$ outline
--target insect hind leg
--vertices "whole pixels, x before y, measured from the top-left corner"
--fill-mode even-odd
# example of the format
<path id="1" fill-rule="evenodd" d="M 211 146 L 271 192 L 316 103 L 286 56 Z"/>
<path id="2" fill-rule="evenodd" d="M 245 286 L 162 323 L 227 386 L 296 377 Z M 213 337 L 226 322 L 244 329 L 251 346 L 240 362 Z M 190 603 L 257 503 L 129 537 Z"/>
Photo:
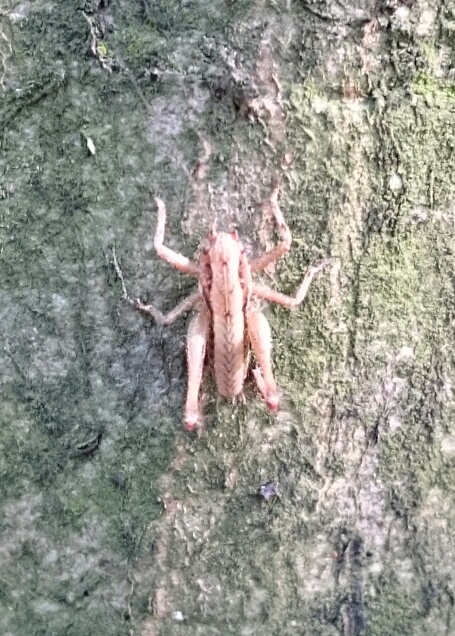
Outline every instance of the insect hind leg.
<path id="1" fill-rule="evenodd" d="M 205 305 L 192 319 L 188 328 L 187 345 L 188 379 L 187 397 L 185 406 L 184 427 L 191 432 L 203 426 L 203 420 L 199 405 L 199 395 L 210 324 L 210 314 L 208 309 Z"/>
<path id="2" fill-rule="evenodd" d="M 258 311 L 250 312 L 248 319 L 248 332 L 252 347 L 258 362 L 259 368 L 253 369 L 253 374 L 258 388 L 270 410 L 277 411 L 279 407 L 280 397 L 272 371 L 271 356 L 271 332 L 270 327 L 264 315 Z"/>

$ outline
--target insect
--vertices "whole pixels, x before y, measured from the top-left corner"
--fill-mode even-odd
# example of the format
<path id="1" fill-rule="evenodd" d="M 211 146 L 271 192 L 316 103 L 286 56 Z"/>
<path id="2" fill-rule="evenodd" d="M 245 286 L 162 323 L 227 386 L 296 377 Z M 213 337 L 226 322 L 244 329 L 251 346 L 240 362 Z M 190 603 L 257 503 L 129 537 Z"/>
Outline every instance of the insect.
<path id="1" fill-rule="evenodd" d="M 229 233 L 212 230 L 200 251 L 197 263 L 163 245 L 166 220 L 165 202 L 155 197 L 158 212 L 158 222 L 154 240 L 154 248 L 161 258 L 182 272 L 198 279 L 198 289 L 165 315 L 152 305 L 129 297 L 114 252 L 114 264 L 123 287 L 124 298 L 134 307 L 150 315 L 160 324 L 170 324 L 183 314 L 193 309 L 196 311 L 189 324 L 187 339 L 188 385 L 184 416 L 184 426 L 189 432 L 203 426 L 203 419 L 199 404 L 199 394 L 208 344 L 213 354 L 212 362 L 217 389 L 221 396 L 231 399 L 243 396 L 243 387 L 249 366 L 249 353 L 252 348 L 258 364 L 252 372 L 260 393 L 271 411 L 278 411 L 280 398 L 271 365 L 271 331 L 265 316 L 257 307 L 255 301 L 261 299 L 277 303 L 292 309 L 298 306 L 304 299 L 315 276 L 329 264 L 328 258 L 309 268 L 294 298 L 252 281 L 252 275 L 261 271 L 289 251 L 292 237 L 278 204 L 279 185 L 275 183 L 268 202 L 277 225 L 280 243 L 269 251 L 249 262 L 236 231 Z"/>

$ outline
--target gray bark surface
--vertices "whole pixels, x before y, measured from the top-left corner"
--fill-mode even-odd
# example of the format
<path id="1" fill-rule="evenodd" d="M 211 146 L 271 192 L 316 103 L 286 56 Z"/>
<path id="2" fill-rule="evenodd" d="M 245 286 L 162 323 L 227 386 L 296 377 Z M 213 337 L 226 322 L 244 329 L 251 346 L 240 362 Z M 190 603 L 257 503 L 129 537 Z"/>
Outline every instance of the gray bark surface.
<path id="1" fill-rule="evenodd" d="M 0 276 L 1 280 L 0 521 L 0 633 L 9 636 L 215 636 L 420 636 L 455 635 L 455 401 L 454 397 L 455 73 L 455 2 L 416 0 L 172 1 L 5 1 L 0 10 Z M 329 255 L 333 266 L 314 283 L 304 306 L 293 312 L 275 307 L 266 310 L 273 331 L 275 375 L 284 395 L 280 414 L 270 416 L 251 383 L 246 383 L 246 404 L 231 405 L 218 398 L 210 378 L 203 383 L 205 430 L 198 436 L 185 432 L 181 424 L 186 375 L 184 359 L 186 319 L 160 327 L 127 306 L 111 263 L 114 243 L 129 292 L 167 311 L 194 289 L 194 283 L 159 260 L 153 250 L 157 194 L 168 206 L 167 245 L 191 257 L 214 220 L 222 230 L 236 223 L 249 254 L 258 254 L 276 241 L 275 229 L 261 207 L 275 175 L 282 176 L 281 206 L 294 236 L 291 254 L 259 280 L 292 295 L 310 264 Z M 255 494 L 270 479 L 277 483 L 278 496 L 268 502 Z"/>

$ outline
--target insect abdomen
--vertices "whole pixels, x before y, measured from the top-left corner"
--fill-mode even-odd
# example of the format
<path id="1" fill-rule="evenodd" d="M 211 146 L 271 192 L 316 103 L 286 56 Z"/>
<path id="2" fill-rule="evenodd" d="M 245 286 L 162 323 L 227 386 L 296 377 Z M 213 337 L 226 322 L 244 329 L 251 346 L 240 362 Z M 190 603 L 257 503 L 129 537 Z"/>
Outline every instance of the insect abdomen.
<path id="1" fill-rule="evenodd" d="M 245 375 L 245 318 L 244 314 L 245 298 L 244 282 L 240 274 L 243 253 L 240 244 L 230 234 L 220 233 L 210 251 L 210 258 L 211 278 L 209 296 L 209 302 L 212 314 L 213 326 L 214 361 L 214 371 L 218 392 L 225 397 L 233 398 L 242 392 Z"/>
<path id="2" fill-rule="evenodd" d="M 244 343 L 244 316 L 242 311 L 233 316 L 222 319 L 214 316 L 213 326 L 214 344 L 214 363 L 215 377 L 218 391 L 223 397 L 232 398 L 240 394 L 243 388 L 245 372 Z"/>

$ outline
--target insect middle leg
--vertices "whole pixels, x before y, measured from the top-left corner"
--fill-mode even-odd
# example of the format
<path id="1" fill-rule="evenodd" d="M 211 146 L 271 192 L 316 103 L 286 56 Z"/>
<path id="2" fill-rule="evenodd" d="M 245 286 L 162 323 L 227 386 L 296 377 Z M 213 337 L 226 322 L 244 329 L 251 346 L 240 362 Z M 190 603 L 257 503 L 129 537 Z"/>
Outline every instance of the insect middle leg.
<path id="1" fill-rule="evenodd" d="M 294 308 L 301 304 L 307 295 L 309 288 L 315 277 L 327 267 L 330 263 L 330 259 L 323 259 L 317 264 L 311 267 L 306 274 L 294 298 L 274 290 L 267 286 L 254 283 L 252 292 L 253 296 L 280 304 L 290 309 Z"/>
<path id="2" fill-rule="evenodd" d="M 126 300 L 134 307 L 152 316 L 158 323 L 163 325 L 170 324 L 176 320 L 177 318 L 191 310 L 201 298 L 199 291 L 197 291 L 181 301 L 175 308 L 168 313 L 164 314 L 152 305 L 143 303 L 140 299 L 133 299 L 126 296 Z"/>
<path id="3" fill-rule="evenodd" d="M 199 391 L 201 383 L 206 349 L 210 325 L 210 313 L 207 307 L 203 306 L 197 314 L 192 319 L 188 328 L 187 343 L 188 383 L 184 420 L 184 426 L 187 430 L 192 431 L 202 426 L 203 420 L 199 405 Z"/>
<path id="4" fill-rule="evenodd" d="M 258 388 L 270 410 L 274 411 L 278 410 L 280 400 L 278 390 L 273 375 L 271 361 L 271 331 L 267 320 L 261 312 L 257 311 L 252 311 L 248 317 L 248 335 L 254 352 L 258 362 L 259 368 L 252 371 Z"/>
<path id="5" fill-rule="evenodd" d="M 121 283 L 123 292 L 123 298 L 132 306 L 150 315 L 160 324 L 169 324 L 173 322 L 181 315 L 191 310 L 201 298 L 200 292 L 196 291 L 188 297 L 183 300 L 171 311 L 167 314 L 164 314 L 152 305 L 143 303 L 139 298 L 131 298 L 128 294 L 122 271 L 116 257 L 115 248 L 113 250 L 113 262 L 116 273 Z"/>

